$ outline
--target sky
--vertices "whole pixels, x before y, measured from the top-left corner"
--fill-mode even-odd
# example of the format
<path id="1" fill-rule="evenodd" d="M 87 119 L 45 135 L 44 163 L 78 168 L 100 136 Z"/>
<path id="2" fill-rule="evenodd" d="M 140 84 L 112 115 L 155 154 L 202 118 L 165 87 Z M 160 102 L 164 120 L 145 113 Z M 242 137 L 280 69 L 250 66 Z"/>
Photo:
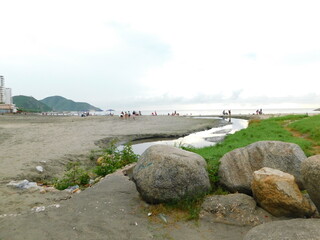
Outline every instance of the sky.
<path id="1" fill-rule="evenodd" d="M 191 0 L 64 0 L 0 0 L 0 75 L 4 75 L 6 87 L 12 88 L 13 94 L 31 96 L 39 100 L 51 96 L 57 95 L 80 102 L 87 102 L 102 109 L 132 110 L 145 109 L 212 109 L 237 108 L 320 108 L 320 34 L 319 30 L 320 16 L 320 2 L 307 0 L 302 1 L 288 0 Z"/>

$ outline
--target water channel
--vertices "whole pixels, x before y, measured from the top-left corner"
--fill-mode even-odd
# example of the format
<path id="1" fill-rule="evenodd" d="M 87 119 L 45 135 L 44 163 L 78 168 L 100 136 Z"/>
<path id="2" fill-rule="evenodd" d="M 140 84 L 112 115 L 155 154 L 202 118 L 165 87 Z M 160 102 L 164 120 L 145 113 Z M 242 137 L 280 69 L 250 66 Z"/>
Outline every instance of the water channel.
<path id="1" fill-rule="evenodd" d="M 248 120 L 232 118 L 230 119 L 224 119 L 231 124 L 226 125 L 222 127 L 218 127 L 207 130 L 194 133 L 177 139 L 171 140 L 163 140 L 140 143 L 132 145 L 132 148 L 135 153 L 140 155 L 149 147 L 153 145 L 159 144 L 163 144 L 173 146 L 182 146 L 199 148 L 201 147 L 212 146 L 220 142 L 224 139 L 226 135 L 235 133 L 235 132 L 245 128 L 248 126 Z M 198 117 L 200 118 L 204 118 L 219 119 L 213 117 Z"/>

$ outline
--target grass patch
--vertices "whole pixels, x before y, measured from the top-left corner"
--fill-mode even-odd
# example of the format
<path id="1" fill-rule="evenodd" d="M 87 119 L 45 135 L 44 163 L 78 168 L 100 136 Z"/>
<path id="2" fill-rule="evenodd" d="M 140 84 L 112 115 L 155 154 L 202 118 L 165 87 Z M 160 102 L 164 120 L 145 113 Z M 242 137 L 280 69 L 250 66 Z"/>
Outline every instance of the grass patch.
<path id="1" fill-rule="evenodd" d="M 74 163 L 70 163 L 67 165 L 67 169 L 63 177 L 63 178 L 54 180 L 54 187 L 58 189 L 59 190 L 63 190 L 69 187 L 70 186 L 76 186 L 74 185 L 83 186 L 89 184 L 90 179 L 89 174 L 84 168 L 80 166 L 80 162 L 72 162 Z"/>
<path id="2" fill-rule="evenodd" d="M 148 206 L 147 211 L 152 213 L 152 220 L 158 222 L 164 221 L 160 219 L 159 218 L 160 215 L 166 216 L 175 222 L 180 221 L 198 220 L 199 219 L 199 215 L 204 198 L 202 195 L 201 197 L 183 199 L 179 201 L 169 202 L 171 203 L 165 203 L 153 205 Z"/>
<path id="3" fill-rule="evenodd" d="M 87 187 L 90 181 L 90 179 L 94 179 L 99 176 L 102 177 L 112 173 L 121 168 L 125 166 L 138 160 L 138 155 L 133 152 L 131 144 L 126 144 L 122 150 L 118 149 L 115 141 L 111 141 L 108 147 L 102 150 L 96 151 L 90 151 L 88 158 L 92 161 L 96 161 L 96 165 L 90 169 L 86 169 L 82 166 L 80 162 L 69 163 L 65 172 L 64 176 L 60 179 L 55 179 L 53 182 L 54 187 L 60 190 L 63 190 L 69 187 L 77 185 L 81 188 Z"/>
<path id="4" fill-rule="evenodd" d="M 248 128 L 244 129 L 226 137 L 224 141 L 214 146 L 196 149 L 197 148 L 192 148 L 186 149 L 196 153 L 204 157 L 208 164 L 208 171 L 210 180 L 214 191 L 215 191 L 220 187 L 218 183 L 219 179 L 218 175 L 219 163 L 220 158 L 225 154 L 235 149 L 243 147 L 258 141 L 280 141 L 293 143 L 298 144 L 307 155 L 311 155 L 312 146 L 312 142 L 308 140 L 301 138 L 295 137 L 292 133 L 285 129 L 284 125 L 289 123 L 303 121 L 309 118 L 307 115 L 290 115 L 288 116 L 280 117 L 263 120 L 254 120 L 249 122 Z"/>
<path id="5" fill-rule="evenodd" d="M 299 121 L 295 121 L 287 126 L 293 129 L 303 134 L 307 135 L 307 137 L 311 139 L 316 145 L 320 145 L 320 115 L 317 115 L 303 119 Z"/>

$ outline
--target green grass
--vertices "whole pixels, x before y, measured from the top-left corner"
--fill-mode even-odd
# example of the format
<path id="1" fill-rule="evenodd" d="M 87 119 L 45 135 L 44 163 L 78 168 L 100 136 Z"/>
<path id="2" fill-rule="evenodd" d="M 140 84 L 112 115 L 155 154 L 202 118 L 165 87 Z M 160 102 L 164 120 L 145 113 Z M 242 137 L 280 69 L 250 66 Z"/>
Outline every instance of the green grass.
<path id="1" fill-rule="evenodd" d="M 313 140 L 317 145 L 320 145 L 320 115 L 316 115 L 299 121 L 294 122 L 289 125 L 289 127 L 303 134 L 307 134 L 309 138 Z"/>
<path id="2" fill-rule="evenodd" d="M 205 158 L 208 164 L 208 171 L 210 179 L 214 191 L 218 186 L 218 175 L 219 161 L 222 156 L 227 153 L 235 149 L 243 147 L 258 141 L 278 141 L 289 142 L 294 143 L 299 145 L 306 154 L 307 156 L 311 155 L 312 146 L 312 142 L 303 138 L 295 137 L 292 133 L 285 129 L 285 125 L 292 122 L 296 122 L 305 121 L 309 119 L 307 115 L 292 115 L 288 116 L 268 119 L 264 120 L 256 120 L 250 121 L 248 128 L 244 129 L 226 137 L 224 141 L 214 146 L 196 149 L 186 149 L 200 155 Z M 310 122 L 310 129 L 313 129 Z M 310 120 L 308 121 L 315 122 Z M 313 130 L 309 130 L 312 132 Z"/>
<path id="3" fill-rule="evenodd" d="M 91 168 L 87 169 L 78 162 L 69 163 L 65 172 L 64 176 L 60 179 L 54 179 L 53 186 L 59 190 L 63 190 L 71 186 L 77 185 L 84 189 L 88 186 L 91 177 L 95 178 L 99 176 L 105 176 L 112 173 L 121 168 L 125 166 L 138 160 L 138 155 L 133 152 L 131 144 L 129 143 L 124 146 L 123 150 L 118 150 L 117 146 L 115 141 L 111 141 L 108 147 L 102 150 L 98 151 L 91 151 L 88 157 L 91 161 L 95 161 L 99 157 L 100 161 L 99 164 Z"/>

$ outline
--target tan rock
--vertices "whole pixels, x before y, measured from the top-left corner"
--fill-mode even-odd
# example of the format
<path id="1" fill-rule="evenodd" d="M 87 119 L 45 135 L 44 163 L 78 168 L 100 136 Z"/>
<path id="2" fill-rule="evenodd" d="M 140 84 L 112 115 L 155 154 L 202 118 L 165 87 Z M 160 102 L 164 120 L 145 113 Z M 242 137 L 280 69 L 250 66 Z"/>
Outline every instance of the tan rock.
<path id="1" fill-rule="evenodd" d="M 315 207 L 311 205 L 309 201 L 300 191 L 298 186 L 295 181 L 294 176 L 275 169 L 265 167 L 259 170 L 254 172 L 253 176 L 252 189 L 254 197 L 260 206 L 269 212 L 273 215 L 279 217 L 283 216 L 290 217 L 309 217 L 313 215 L 316 211 Z"/>

